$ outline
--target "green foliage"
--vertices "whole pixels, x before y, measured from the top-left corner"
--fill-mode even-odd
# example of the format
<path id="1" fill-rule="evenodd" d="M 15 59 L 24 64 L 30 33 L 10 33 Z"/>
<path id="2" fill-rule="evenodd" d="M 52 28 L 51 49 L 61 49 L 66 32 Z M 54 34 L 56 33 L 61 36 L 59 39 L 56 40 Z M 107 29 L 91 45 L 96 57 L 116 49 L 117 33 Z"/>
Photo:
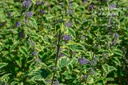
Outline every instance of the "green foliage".
<path id="1" fill-rule="evenodd" d="M 128 44 L 128 13 L 127 0 L 120 1 L 114 0 L 0 0 L 0 85 L 62 85 L 127 85 L 128 75 L 128 48 L 127 50 Z M 81 61 L 78 59 L 81 58 Z"/>

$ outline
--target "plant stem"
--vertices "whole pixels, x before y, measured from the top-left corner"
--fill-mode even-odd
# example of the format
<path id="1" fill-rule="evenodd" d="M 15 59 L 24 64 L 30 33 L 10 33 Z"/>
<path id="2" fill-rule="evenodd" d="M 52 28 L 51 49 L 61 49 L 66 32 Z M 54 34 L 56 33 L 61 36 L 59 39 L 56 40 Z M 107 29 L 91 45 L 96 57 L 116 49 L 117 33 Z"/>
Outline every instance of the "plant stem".
<path id="1" fill-rule="evenodd" d="M 55 63 L 55 67 L 57 67 L 57 61 L 59 56 L 60 44 L 60 40 L 61 34 L 60 36 L 61 32 L 60 30 L 59 32 L 58 39 L 57 48 L 56 59 Z M 56 69 L 53 74 L 51 85 L 53 85 L 55 75 L 56 71 Z"/>

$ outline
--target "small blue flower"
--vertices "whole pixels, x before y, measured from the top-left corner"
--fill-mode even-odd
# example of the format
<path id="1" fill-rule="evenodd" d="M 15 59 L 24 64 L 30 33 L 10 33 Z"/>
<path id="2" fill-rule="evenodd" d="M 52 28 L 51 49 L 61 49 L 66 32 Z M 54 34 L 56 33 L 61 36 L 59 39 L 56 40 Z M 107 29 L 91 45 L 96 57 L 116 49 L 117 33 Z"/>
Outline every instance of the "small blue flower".
<path id="1" fill-rule="evenodd" d="M 21 23 L 20 22 L 16 22 L 16 26 L 19 27 L 21 26 Z"/>
<path id="2" fill-rule="evenodd" d="M 31 5 L 31 0 L 24 0 L 22 4 L 22 6 L 27 8 L 28 7 Z"/>
<path id="3" fill-rule="evenodd" d="M 83 65 L 84 64 L 88 64 L 88 60 L 84 58 L 78 58 L 78 62 Z"/>
<path id="4" fill-rule="evenodd" d="M 29 18 L 32 17 L 33 13 L 31 12 L 27 12 L 26 11 L 25 16 Z"/>
<path id="5" fill-rule="evenodd" d="M 71 39 L 71 36 L 69 35 L 65 35 L 62 37 L 64 38 L 62 39 L 67 41 Z"/>

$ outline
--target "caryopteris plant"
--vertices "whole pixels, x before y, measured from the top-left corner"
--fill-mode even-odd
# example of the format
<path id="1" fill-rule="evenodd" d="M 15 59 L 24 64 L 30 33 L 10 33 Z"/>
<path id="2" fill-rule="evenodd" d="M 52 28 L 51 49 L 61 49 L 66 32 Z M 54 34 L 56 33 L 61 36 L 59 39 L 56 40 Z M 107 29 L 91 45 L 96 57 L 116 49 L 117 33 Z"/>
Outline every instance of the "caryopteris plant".
<path id="1" fill-rule="evenodd" d="M 128 0 L 0 0 L 0 85 L 127 85 L 128 83 L 128 36 Z"/>

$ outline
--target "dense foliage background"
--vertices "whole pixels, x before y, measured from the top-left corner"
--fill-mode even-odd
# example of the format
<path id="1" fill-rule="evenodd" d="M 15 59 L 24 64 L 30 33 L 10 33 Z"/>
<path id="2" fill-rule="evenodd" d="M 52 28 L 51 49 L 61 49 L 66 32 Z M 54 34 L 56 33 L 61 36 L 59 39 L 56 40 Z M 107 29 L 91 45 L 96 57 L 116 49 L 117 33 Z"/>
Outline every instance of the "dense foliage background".
<path id="1" fill-rule="evenodd" d="M 42 0 L 0 0 L 0 85 L 127 85 L 128 83 L 128 36 L 128 10 L 127 3 L 128 5 L 128 0 Z"/>

